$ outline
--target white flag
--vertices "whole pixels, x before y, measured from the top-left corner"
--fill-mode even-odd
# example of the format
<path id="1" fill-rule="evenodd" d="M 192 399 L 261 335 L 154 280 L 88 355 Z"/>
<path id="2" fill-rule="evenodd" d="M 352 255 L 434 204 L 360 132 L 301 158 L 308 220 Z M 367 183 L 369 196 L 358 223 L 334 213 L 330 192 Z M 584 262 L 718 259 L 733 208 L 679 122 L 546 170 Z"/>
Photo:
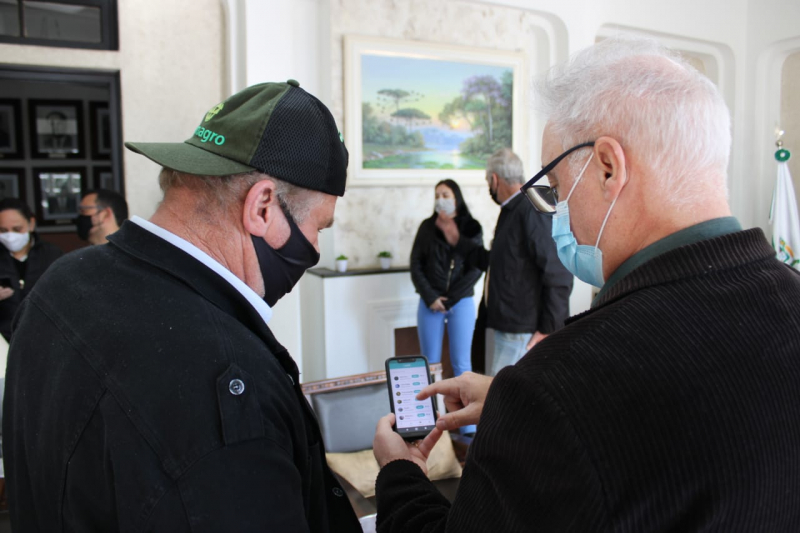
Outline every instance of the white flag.
<path id="1" fill-rule="evenodd" d="M 794 189 L 787 161 L 778 161 L 777 181 L 773 197 L 770 218 L 770 223 L 773 227 L 772 245 L 776 252 L 778 259 L 794 268 L 800 270 L 800 222 Z"/>

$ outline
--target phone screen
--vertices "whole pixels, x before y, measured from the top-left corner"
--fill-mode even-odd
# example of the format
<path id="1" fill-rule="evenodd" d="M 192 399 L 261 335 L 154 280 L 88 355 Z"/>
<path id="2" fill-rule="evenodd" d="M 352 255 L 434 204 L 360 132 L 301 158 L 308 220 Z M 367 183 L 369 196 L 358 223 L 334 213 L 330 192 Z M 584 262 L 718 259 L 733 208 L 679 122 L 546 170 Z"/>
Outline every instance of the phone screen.
<path id="1" fill-rule="evenodd" d="M 391 358 L 387 361 L 387 380 L 394 412 L 396 416 L 396 430 L 401 436 L 408 437 L 424 436 L 434 428 L 436 421 L 432 397 L 422 401 L 416 400 L 416 396 L 423 388 L 429 384 L 429 370 L 427 361 L 423 356 Z"/>

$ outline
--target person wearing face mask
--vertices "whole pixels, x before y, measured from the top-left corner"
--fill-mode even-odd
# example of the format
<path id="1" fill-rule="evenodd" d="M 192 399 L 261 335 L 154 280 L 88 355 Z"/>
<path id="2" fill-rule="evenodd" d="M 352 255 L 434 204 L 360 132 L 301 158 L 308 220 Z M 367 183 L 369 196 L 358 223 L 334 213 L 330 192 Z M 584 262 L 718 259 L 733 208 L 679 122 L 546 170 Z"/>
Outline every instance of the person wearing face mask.
<path id="1" fill-rule="evenodd" d="M 0 241 L 7 253 L 0 253 L 0 332 L 6 340 L 10 340 L 12 319 L 20 303 L 30 292 L 44 273 L 63 253 L 57 246 L 41 240 L 35 232 L 36 220 L 27 204 L 20 199 L 8 198 L 0 200 Z"/>
<path id="2" fill-rule="evenodd" d="M 124 196 L 117 192 L 105 189 L 89 190 L 83 196 L 78 207 L 79 216 L 75 220 L 77 234 L 79 238 L 92 244 L 103 244 L 107 242 L 107 237 L 117 231 L 123 222 L 128 219 L 128 206 Z"/>
<path id="3" fill-rule="evenodd" d="M 436 226 L 437 219 L 446 218 L 458 226 L 461 234 L 478 246 L 482 246 L 482 229 L 478 221 L 472 217 L 457 183 L 449 178 L 438 183 L 435 188 L 435 205 L 433 215 L 422 222 L 416 235 L 410 258 L 410 266 L 412 281 L 420 297 L 417 316 L 417 326 L 422 354 L 432 363 L 440 363 L 445 325 L 448 332 L 450 360 L 454 376 L 458 376 L 471 369 L 471 346 L 475 321 L 474 286 L 482 274 L 479 269 L 465 265 L 463 256 L 447 243 L 442 232 Z M 462 428 L 462 433 L 474 433 L 475 426 Z"/>
<path id="4" fill-rule="evenodd" d="M 318 232 L 332 225 L 337 197 L 344 195 L 348 154 L 329 109 L 293 81 L 250 86 L 209 109 L 184 143 L 126 143 L 127 148 L 163 166 L 158 181 L 165 195 L 150 220 L 134 217 L 109 236 L 107 245 L 81 248 L 63 259 L 24 301 L 17 317 L 6 377 L 3 430 L 6 487 L 13 530 L 148 531 L 265 531 L 356 532 L 362 530 L 345 493 L 328 468 L 316 418 L 301 391 L 297 364 L 269 329 L 273 307 L 319 259 Z"/>
<path id="5" fill-rule="evenodd" d="M 373 448 L 381 469 L 376 485 L 378 531 L 538 532 L 797 531 L 800 518 L 797 491 L 800 481 L 800 274 L 779 260 L 760 228 L 743 229 L 728 206 L 726 174 L 731 144 L 731 116 L 719 89 L 678 55 L 653 40 L 609 37 L 547 74 L 536 98 L 547 114 L 542 143 L 542 169 L 523 188 L 523 194 L 543 216 L 553 216 L 552 233 L 561 260 L 576 277 L 602 288 L 588 311 L 570 318 L 565 326 L 536 345 L 522 360 L 491 378 L 468 373 L 423 389 L 420 399 L 440 392 L 455 410 L 439 418 L 435 432 L 410 447 L 391 431 L 392 414 L 380 419 Z M 442 432 L 481 418 L 452 506 L 425 477 L 425 459 Z M 544 176 L 550 186 L 533 187 Z"/>
<path id="6" fill-rule="evenodd" d="M 510 149 L 505 148 L 494 152 L 487 162 L 486 177 L 492 199 L 501 206 L 491 250 L 485 250 L 482 244 L 461 236 L 458 227 L 446 220 L 436 221 L 448 241 L 465 257 L 468 264 L 487 271 L 484 291 L 485 321 L 482 325 L 487 329 L 486 350 L 489 374 L 493 375 L 506 366 L 515 364 L 534 345 L 562 326 L 569 315 L 569 297 L 573 283 L 573 277 L 559 260 L 551 235 L 551 219 L 535 211 L 519 192 L 525 180 L 522 162 Z"/>

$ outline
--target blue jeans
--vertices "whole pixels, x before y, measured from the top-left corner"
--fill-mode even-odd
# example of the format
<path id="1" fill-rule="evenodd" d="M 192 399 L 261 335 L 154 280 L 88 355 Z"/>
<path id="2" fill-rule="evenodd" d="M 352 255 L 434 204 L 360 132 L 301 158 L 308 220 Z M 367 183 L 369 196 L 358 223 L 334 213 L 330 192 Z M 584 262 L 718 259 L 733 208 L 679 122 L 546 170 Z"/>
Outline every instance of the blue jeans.
<path id="1" fill-rule="evenodd" d="M 515 364 L 518 361 L 527 353 L 526 346 L 530 339 L 532 334 L 528 333 L 510 333 L 494 330 L 494 351 L 491 375 L 495 376 L 503 367 Z"/>
<path id="2" fill-rule="evenodd" d="M 471 297 L 465 297 L 445 313 L 437 312 L 430 310 L 421 299 L 418 308 L 418 334 L 422 353 L 430 363 L 440 363 L 445 323 L 448 331 L 451 364 L 456 377 L 471 370 L 471 348 L 476 316 L 474 301 Z M 475 425 L 461 427 L 461 433 L 475 433 Z"/>

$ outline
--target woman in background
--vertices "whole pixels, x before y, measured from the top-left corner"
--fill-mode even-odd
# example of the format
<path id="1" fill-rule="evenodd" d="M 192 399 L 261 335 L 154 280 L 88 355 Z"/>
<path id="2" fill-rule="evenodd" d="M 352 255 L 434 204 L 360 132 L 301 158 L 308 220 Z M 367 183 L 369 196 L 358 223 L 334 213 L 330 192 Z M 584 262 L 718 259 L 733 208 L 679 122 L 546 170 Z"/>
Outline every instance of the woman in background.
<path id="1" fill-rule="evenodd" d="M 0 332 L 6 340 L 10 340 L 12 319 L 19 305 L 48 267 L 64 253 L 59 248 L 38 238 L 35 232 L 36 220 L 27 204 L 17 198 L 7 198 L 0 201 L 0 242 L 8 253 L 0 252 Z"/>
<path id="2" fill-rule="evenodd" d="M 451 364 L 455 377 L 471 369 L 471 346 L 475 322 L 474 286 L 481 275 L 481 270 L 464 265 L 464 257 L 457 253 L 446 241 L 442 232 L 436 226 L 437 218 L 446 217 L 454 219 L 463 238 L 474 240 L 482 245 L 482 227 L 471 215 L 464 201 L 460 188 L 455 181 L 448 179 L 438 183 L 435 188 L 435 210 L 433 215 L 421 223 L 411 253 L 410 266 L 412 281 L 421 298 L 418 309 L 418 332 L 422 354 L 432 363 L 440 363 L 445 324 L 448 332 Z M 473 434 L 476 426 L 467 426 L 461 429 L 462 434 Z"/>

